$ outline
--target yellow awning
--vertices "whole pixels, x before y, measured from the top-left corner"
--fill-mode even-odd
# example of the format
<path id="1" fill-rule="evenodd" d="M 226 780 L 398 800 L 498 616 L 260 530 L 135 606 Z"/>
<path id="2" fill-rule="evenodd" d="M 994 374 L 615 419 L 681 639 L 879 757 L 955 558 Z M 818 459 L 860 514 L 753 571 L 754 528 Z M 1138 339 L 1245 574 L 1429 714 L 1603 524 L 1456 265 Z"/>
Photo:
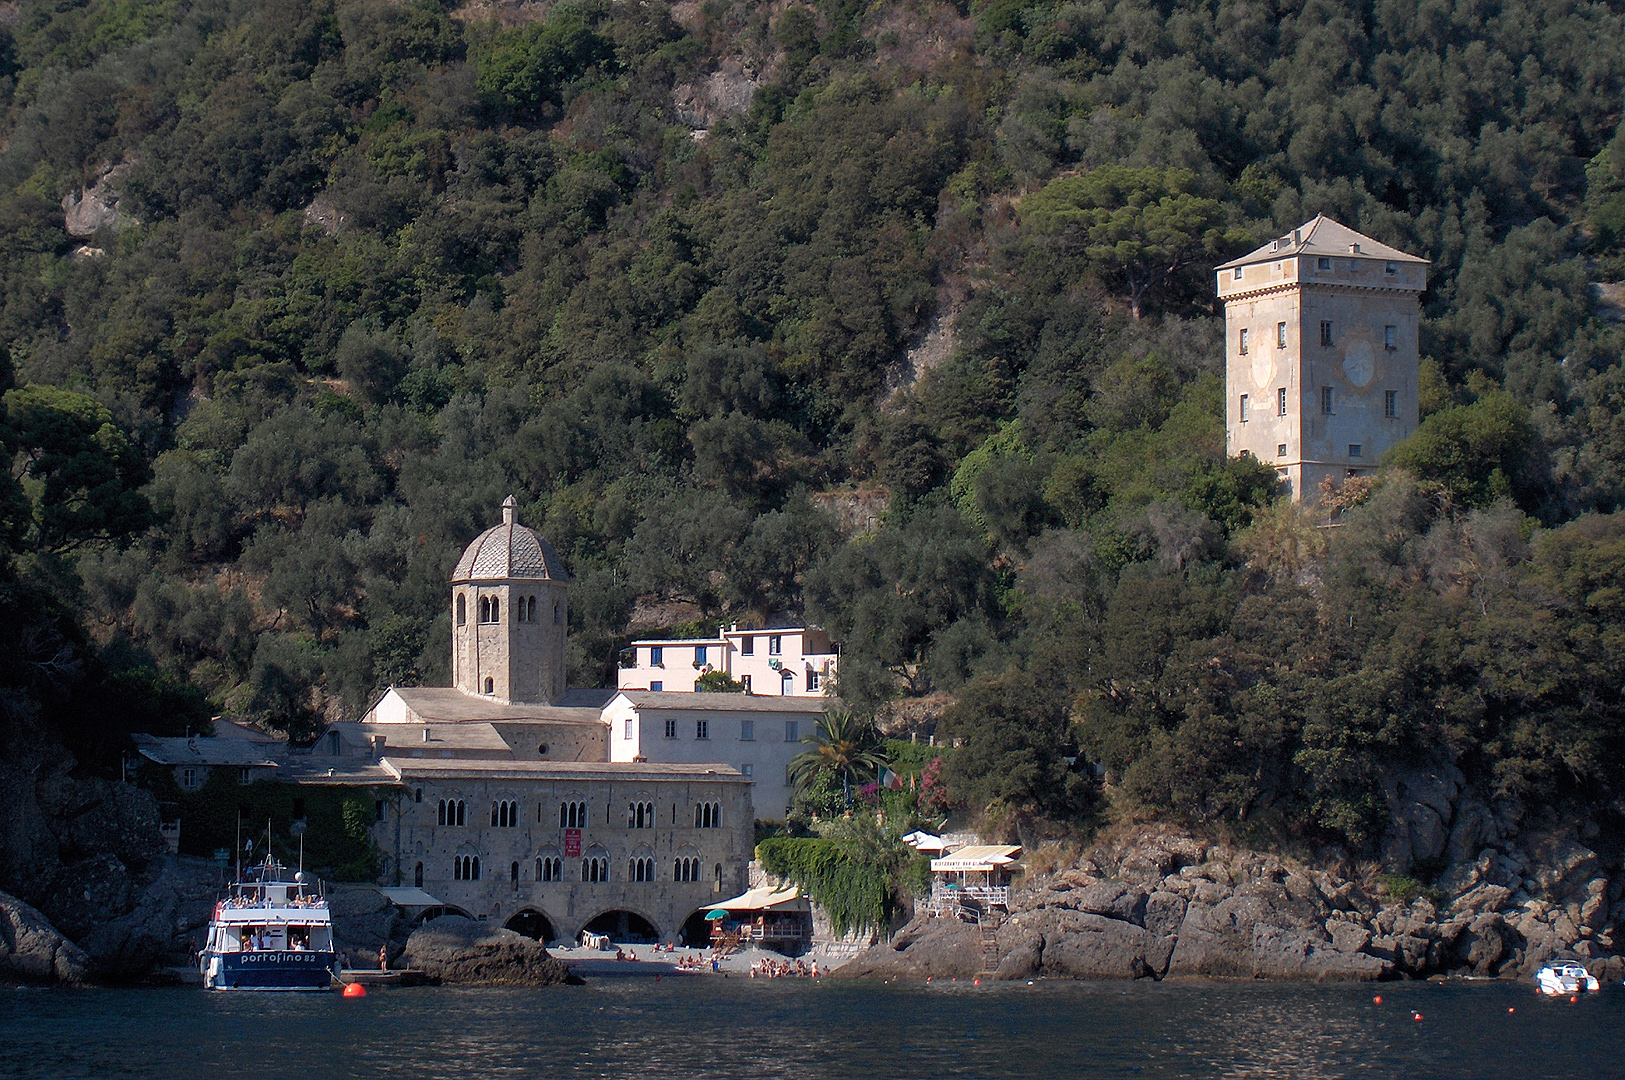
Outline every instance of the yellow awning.
<path id="1" fill-rule="evenodd" d="M 1022 852 L 1021 846 L 1003 845 L 978 845 L 959 849 L 946 857 L 932 860 L 931 867 L 933 872 L 991 871 L 1004 868 L 1015 862 Z"/>
<path id="2" fill-rule="evenodd" d="M 793 885 L 777 887 L 758 887 L 732 899 L 709 905 L 712 910 L 725 909 L 732 913 L 761 910 L 794 911 L 809 911 L 810 907 L 806 898 L 801 896 L 797 887 Z"/>

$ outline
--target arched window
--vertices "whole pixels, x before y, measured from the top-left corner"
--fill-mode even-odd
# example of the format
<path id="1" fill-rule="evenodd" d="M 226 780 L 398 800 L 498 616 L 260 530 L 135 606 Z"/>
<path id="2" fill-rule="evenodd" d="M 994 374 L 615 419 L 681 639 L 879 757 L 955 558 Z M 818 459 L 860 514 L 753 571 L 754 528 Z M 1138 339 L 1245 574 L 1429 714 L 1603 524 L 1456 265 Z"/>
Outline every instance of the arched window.
<path id="1" fill-rule="evenodd" d="M 497 623 L 501 621 L 500 616 L 500 599 L 493 597 L 490 602 L 491 604 L 491 615 L 490 622 Z"/>
<path id="2" fill-rule="evenodd" d="M 494 693 L 494 680 L 490 677 L 486 677 L 484 685 L 484 692 L 489 695 Z"/>
<path id="3" fill-rule="evenodd" d="M 420 786 L 414 790 L 414 803 L 422 803 L 423 790 Z"/>
<path id="4" fill-rule="evenodd" d="M 700 803 L 695 806 L 695 828 L 713 828 L 720 827 L 720 803 Z"/>
<path id="5" fill-rule="evenodd" d="M 714 869 L 714 891 L 718 893 L 722 892 L 723 876 L 722 864 L 716 863 Z"/>
<path id="6" fill-rule="evenodd" d="M 510 867 L 510 880 L 512 885 L 517 885 L 519 881 L 519 862 L 513 861 Z"/>
<path id="7" fill-rule="evenodd" d="M 437 824 L 445 826 L 462 826 L 466 824 L 465 814 L 466 810 L 465 803 L 461 800 L 450 800 L 444 799 L 439 801 L 437 812 Z"/>
<path id="8" fill-rule="evenodd" d="M 443 799 L 438 801 L 437 810 L 437 825 L 442 826 L 447 825 L 447 801 Z"/>
<path id="9" fill-rule="evenodd" d="M 649 882 L 654 881 L 654 859 L 647 857 L 635 857 L 629 860 L 628 869 L 628 879 L 635 882 Z"/>
<path id="10" fill-rule="evenodd" d="M 536 622 L 537 614 L 537 599 L 534 595 L 527 599 L 527 611 L 526 620 L 532 623 Z"/>
<path id="11" fill-rule="evenodd" d="M 424 868 L 422 862 L 417 862 L 414 872 L 414 886 L 422 889 L 424 881 Z"/>
<path id="12" fill-rule="evenodd" d="M 456 625 L 460 627 L 466 625 L 466 597 L 462 594 L 458 594 L 456 598 L 455 613 Z"/>
<path id="13" fill-rule="evenodd" d="M 553 607 L 553 622 L 556 626 L 561 624 L 561 616 L 559 604 L 555 603 Z"/>
<path id="14" fill-rule="evenodd" d="M 586 828 L 588 823 L 588 809 L 585 801 L 573 800 L 561 804 L 560 811 L 560 828 Z"/>
<path id="15" fill-rule="evenodd" d="M 694 882 L 699 880 L 700 866 L 699 859 L 694 857 L 679 857 L 674 862 L 674 880 L 678 882 Z"/>
<path id="16" fill-rule="evenodd" d="M 608 859 L 604 856 L 590 856 L 583 859 L 582 864 L 582 881 L 592 883 L 607 882 L 609 878 L 608 869 Z"/>
<path id="17" fill-rule="evenodd" d="M 454 858 L 454 867 L 453 880 L 475 881 L 480 880 L 481 874 L 480 858 L 476 855 L 459 855 Z"/>
<path id="18" fill-rule="evenodd" d="M 478 622 L 482 624 L 489 622 L 489 598 L 481 597 L 478 603 L 479 607 L 478 614 Z"/>
<path id="19" fill-rule="evenodd" d="M 557 882 L 562 880 L 562 859 L 556 856 L 544 855 L 536 857 L 536 879 L 541 882 Z"/>
<path id="20" fill-rule="evenodd" d="M 654 810 L 652 802 L 644 801 L 635 801 L 629 805 L 628 816 L 628 828 L 651 828 L 654 823 Z"/>
<path id="21" fill-rule="evenodd" d="M 516 801 L 508 800 L 498 800 L 492 803 L 490 817 L 492 827 L 509 828 L 518 826 L 518 805 Z"/>

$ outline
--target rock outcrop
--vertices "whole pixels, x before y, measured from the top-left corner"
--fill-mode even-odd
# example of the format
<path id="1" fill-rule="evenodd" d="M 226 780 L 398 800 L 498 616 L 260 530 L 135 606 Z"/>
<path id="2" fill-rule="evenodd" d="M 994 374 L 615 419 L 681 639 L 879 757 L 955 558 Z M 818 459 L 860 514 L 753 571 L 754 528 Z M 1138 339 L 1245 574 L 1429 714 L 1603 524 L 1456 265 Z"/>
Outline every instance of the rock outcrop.
<path id="1" fill-rule="evenodd" d="M 522 986 L 527 987 L 578 984 L 582 981 L 545 950 L 541 943 L 509 929 L 490 927 L 462 916 L 443 916 L 426 923 L 409 936 L 402 958 L 406 965 L 424 971 L 430 978 L 447 985 L 484 986 Z"/>
<path id="2" fill-rule="evenodd" d="M 84 951 L 57 931 L 39 910 L 6 893 L 0 893 L 0 979 L 38 984 L 78 985 L 88 980 L 90 972 L 90 962 Z"/>
<path id="3" fill-rule="evenodd" d="M 1355 981 L 1450 974 L 1496 977 L 1527 975 L 1560 952 L 1586 958 L 1600 976 L 1618 978 L 1625 968 L 1615 949 L 1615 928 L 1625 913 L 1624 886 L 1603 876 L 1600 857 L 1567 833 L 1527 836 L 1516 852 L 1485 848 L 1464 864 L 1448 864 L 1433 888 L 1357 869 L 1335 855 L 1319 866 L 1183 836 L 1154 835 L 1096 849 L 1076 864 L 1018 889 L 986 950 L 980 929 L 952 918 L 916 919 L 890 942 L 870 950 L 839 970 L 844 975 L 993 975 L 1004 980 L 1040 976 L 1111 979 L 1199 977 Z M 1397 815 L 1393 841 L 1409 852 L 1442 852 L 1500 835 L 1489 811 L 1464 816 L 1447 781 L 1422 793 L 1443 804 Z"/>

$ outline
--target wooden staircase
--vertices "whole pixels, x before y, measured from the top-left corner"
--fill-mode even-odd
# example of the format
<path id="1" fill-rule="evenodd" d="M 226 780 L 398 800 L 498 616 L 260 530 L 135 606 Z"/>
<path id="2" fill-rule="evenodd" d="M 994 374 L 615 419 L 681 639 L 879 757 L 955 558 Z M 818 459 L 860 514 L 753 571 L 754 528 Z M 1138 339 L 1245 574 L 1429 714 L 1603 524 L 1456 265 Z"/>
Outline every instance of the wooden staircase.
<path id="1" fill-rule="evenodd" d="M 1002 921 L 1002 915 L 995 909 L 984 910 L 978 923 L 981 943 L 981 961 L 978 977 L 993 975 L 998 967 L 1000 955 L 997 939 L 997 931 Z"/>

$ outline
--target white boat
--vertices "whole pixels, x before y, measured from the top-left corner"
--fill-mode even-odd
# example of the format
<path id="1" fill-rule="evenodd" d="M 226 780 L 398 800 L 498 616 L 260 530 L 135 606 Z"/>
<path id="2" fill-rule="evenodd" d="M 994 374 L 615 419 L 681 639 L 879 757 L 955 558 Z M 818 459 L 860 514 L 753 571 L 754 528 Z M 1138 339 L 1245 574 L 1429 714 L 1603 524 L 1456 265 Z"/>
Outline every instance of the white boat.
<path id="1" fill-rule="evenodd" d="M 1536 976 L 1537 984 L 1541 993 L 1551 995 L 1567 995 L 1600 990 L 1600 981 L 1586 970 L 1581 962 L 1571 961 L 1552 961 L 1540 969 Z"/>
<path id="2" fill-rule="evenodd" d="M 331 989 L 338 972 L 328 902 L 304 871 L 292 874 L 268 855 L 264 862 L 246 870 L 215 906 L 205 946 L 199 953 L 199 966 L 206 988 L 221 990 L 270 990 L 323 991 Z"/>

